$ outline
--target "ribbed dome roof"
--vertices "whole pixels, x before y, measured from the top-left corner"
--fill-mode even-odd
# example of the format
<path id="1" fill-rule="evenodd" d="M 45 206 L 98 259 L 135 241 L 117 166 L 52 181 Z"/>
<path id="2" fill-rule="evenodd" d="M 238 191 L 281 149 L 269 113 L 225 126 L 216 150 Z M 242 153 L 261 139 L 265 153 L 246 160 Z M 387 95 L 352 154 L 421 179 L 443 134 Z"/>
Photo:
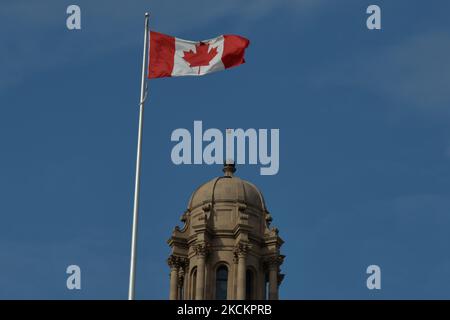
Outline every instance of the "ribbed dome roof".
<path id="1" fill-rule="evenodd" d="M 233 175 L 235 168 L 233 164 L 226 164 L 223 170 L 225 175 L 211 180 L 200 186 L 192 195 L 189 201 L 188 208 L 191 210 L 206 203 L 233 202 L 233 203 L 237 202 L 244 203 L 248 206 L 253 207 L 262 211 L 266 211 L 266 209 L 263 196 L 256 186 L 249 182 Z"/>

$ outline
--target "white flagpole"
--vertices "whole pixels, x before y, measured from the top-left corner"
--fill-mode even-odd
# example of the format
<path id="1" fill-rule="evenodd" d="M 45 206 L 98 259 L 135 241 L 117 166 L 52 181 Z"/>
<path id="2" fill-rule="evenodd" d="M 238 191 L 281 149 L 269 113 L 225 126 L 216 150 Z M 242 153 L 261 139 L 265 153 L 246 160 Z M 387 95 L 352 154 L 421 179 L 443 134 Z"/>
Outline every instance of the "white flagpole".
<path id="1" fill-rule="evenodd" d="M 134 208 L 133 213 L 132 238 L 131 245 L 131 253 L 130 270 L 129 285 L 128 300 L 134 300 L 135 296 L 135 281 L 136 259 L 137 229 L 138 217 L 139 201 L 140 179 L 141 153 L 142 143 L 143 120 L 144 110 L 144 104 L 146 97 L 146 62 L 148 46 L 149 28 L 149 13 L 145 13 L 145 21 L 144 44 L 142 68 L 141 85 L 141 90 L 139 112 L 138 140 L 137 145 L 136 171 L 135 176 Z"/>

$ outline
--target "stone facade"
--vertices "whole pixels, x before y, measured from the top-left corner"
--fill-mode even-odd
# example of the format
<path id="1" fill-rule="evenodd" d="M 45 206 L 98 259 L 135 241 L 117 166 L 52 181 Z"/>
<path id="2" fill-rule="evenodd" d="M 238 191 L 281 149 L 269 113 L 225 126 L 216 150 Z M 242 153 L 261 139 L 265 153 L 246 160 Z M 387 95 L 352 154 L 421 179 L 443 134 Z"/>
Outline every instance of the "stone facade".
<path id="1" fill-rule="evenodd" d="M 192 195 L 187 209 L 181 217 L 183 228 L 175 227 L 168 242 L 171 252 L 168 262 L 170 269 L 170 299 L 176 300 L 187 299 L 278 299 L 278 289 L 284 275 L 279 272 L 284 258 L 280 251 L 283 241 L 278 234 L 278 229 L 269 227 L 272 219 L 266 208 L 262 194 L 253 184 L 234 176 L 235 166 L 227 163 L 223 168 L 224 176 L 218 177 L 200 186 Z"/>

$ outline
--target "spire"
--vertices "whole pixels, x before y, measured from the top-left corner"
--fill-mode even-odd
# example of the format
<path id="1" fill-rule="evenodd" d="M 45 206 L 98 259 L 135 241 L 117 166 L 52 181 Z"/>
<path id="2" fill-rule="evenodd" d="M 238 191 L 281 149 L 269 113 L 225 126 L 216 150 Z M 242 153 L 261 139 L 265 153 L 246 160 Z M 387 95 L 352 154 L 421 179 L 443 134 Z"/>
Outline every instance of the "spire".
<path id="1" fill-rule="evenodd" d="M 236 168 L 234 162 L 226 161 L 225 163 L 224 161 L 224 166 L 222 170 L 224 172 L 224 176 L 229 177 L 233 177 L 233 175 L 236 170 Z"/>

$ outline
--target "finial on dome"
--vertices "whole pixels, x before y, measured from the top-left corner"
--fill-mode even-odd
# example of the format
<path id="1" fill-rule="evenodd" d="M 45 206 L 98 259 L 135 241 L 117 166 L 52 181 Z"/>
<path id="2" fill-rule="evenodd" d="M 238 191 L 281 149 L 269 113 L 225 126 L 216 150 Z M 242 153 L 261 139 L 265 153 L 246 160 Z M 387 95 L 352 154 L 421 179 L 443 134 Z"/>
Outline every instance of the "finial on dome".
<path id="1" fill-rule="evenodd" d="M 233 160 L 227 160 L 224 162 L 224 166 L 222 170 L 224 172 L 224 176 L 229 177 L 233 177 L 233 175 L 236 170 L 235 164 Z"/>

